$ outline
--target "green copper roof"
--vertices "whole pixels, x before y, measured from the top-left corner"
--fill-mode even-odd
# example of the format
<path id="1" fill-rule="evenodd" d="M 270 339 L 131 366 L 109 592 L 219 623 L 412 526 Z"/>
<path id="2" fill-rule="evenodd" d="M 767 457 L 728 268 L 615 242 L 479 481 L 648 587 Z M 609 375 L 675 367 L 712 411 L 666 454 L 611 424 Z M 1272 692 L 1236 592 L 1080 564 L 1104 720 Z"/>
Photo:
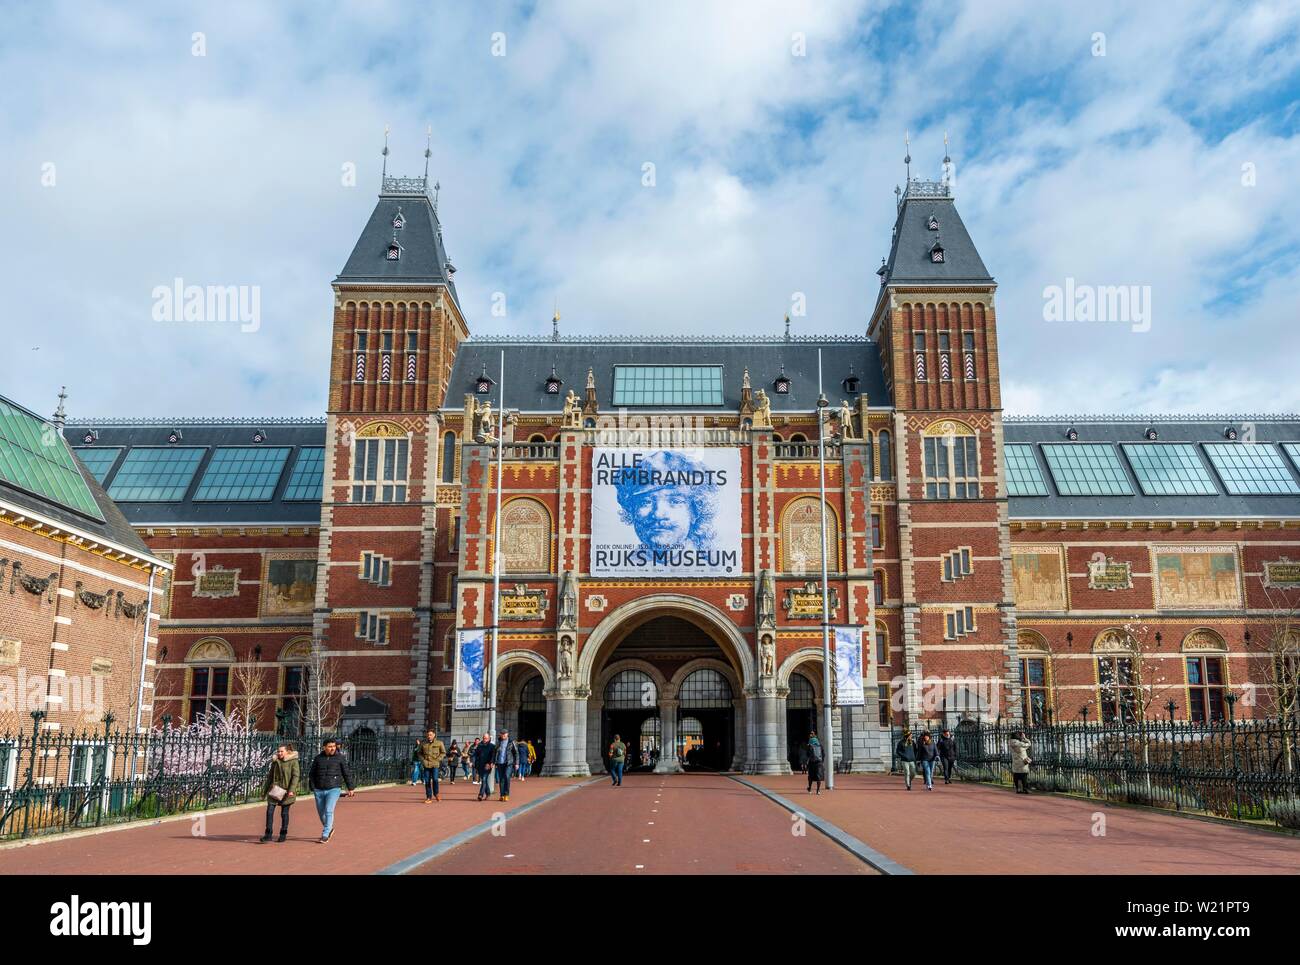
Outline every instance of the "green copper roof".
<path id="1" fill-rule="evenodd" d="M 0 480 L 28 493 L 103 523 L 104 518 L 58 427 L 23 408 L 0 398 Z"/>

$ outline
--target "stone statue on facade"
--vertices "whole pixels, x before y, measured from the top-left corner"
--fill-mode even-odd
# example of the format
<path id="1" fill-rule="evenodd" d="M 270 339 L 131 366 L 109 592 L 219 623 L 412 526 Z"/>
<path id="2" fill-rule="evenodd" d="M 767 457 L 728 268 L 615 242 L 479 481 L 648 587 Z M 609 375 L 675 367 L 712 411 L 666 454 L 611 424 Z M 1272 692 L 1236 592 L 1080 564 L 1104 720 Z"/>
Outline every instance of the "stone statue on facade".
<path id="1" fill-rule="evenodd" d="M 560 629 L 576 630 L 577 626 L 578 594 L 574 575 L 572 570 L 566 570 L 562 576 L 559 596 L 558 617 L 558 625 Z"/>
<path id="2" fill-rule="evenodd" d="M 566 636 L 560 640 L 558 659 L 558 675 L 560 679 L 567 680 L 572 676 L 573 641 L 570 637 Z"/>
<path id="3" fill-rule="evenodd" d="M 764 389 L 760 388 L 755 394 L 754 410 L 751 424 L 753 428 L 772 428 L 771 401 Z"/>
<path id="4" fill-rule="evenodd" d="M 580 399 L 574 391 L 570 388 L 565 399 L 563 413 L 563 423 L 565 428 L 581 428 L 582 417 L 582 408 Z"/>
<path id="5" fill-rule="evenodd" d="M 757 627 L 762 628 L 775 628 L 776 593 L 774 577 L 771 571 L 765 569 L 760 574 L 757 598 Z"/>
<path id="6" fill-rule="evenodd" d="M 841 440 L 848 440 L 857 438 L 854 429 L 852 408 L 846 400 L 842 400 L 839 410 L 840 434 Z"/>
<path id="7" fill-rule="evenodd" d="M 492 410 L 491 401 L 485 401 L 482 405 L 477 407 L 476 412 L 479 422 L 479 439 L 487 443 L 496 442 L 495 421 L 495 415 Z"/>
<path id="8" fill-rule="evenodd" d="M 760 645 L 760 676 L 769 678 L 775 676 L 775 646 L 771 635 L 765 635 Z"/>

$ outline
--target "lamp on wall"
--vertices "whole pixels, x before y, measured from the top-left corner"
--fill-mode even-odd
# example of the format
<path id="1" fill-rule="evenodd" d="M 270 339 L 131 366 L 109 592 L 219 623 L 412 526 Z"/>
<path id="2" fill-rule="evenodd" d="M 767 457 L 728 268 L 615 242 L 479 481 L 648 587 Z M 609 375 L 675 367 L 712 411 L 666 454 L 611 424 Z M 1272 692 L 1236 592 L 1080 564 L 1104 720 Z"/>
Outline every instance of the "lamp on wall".
<path id="1" fill-rule="evenodd" d="M 1067 632 L 1066 637 L 1067 644 L 1067 648 L 1072 649 L 1073 640 L 1073 636 L 1072 632 Z"/>
<path id="2" fill-rule="evenodd" d="M 1168 712 L 1170 721 L 1173 720 L 1176 708 L 1176 704 L 1174 700 L 1170 698 L 1165 705 Z"/>

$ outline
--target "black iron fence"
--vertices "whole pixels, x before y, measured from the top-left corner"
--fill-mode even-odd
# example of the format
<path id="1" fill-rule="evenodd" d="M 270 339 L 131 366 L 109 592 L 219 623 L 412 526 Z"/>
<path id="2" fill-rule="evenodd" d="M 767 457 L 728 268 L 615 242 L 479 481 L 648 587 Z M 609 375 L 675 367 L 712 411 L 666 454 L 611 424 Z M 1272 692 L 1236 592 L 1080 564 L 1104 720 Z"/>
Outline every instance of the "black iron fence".
<path id="1" fill-rule="evenodd" d="M 1198 723 L 1157 720 L 1107 724 L 1070 723 L 1030 726 L 1008 722 L 963 721 L 952 726 L 957 749 L 956 777 L 966 780 L 1011 784 L 1009 740 L 1022 731 L 1030 744 L 1030 789 L 1079 794 L 1105 800 L 1206 813 L 1241 820 L 1270 821 L 1282 827 L 1300 830 L 1300 728 L 1295 720 L 1249 719 L 1233 721 Z M 903 731 L 896 727 L 893 733 L 893 770 L 899 771 L 898 746 Z M 944 724 L 914 726 L 914 737 L 927 729 L 937 741 Z"/>
<path id="2" fill-rule="evenodd" d="M 298 739 L 252 732 L 196 734 L 188 730 L 156 730 L 135 734 L 107 729 L 77 734 L 33 728 L 32 733 L 0 734 L 0 840 L 85 828 L 249 802 L 261 797 L 270 762 L 278 746 L 287 742 L 299 752 L 304 787 L 311 761 L 328 735 L 337 738 L 357 787 L 409 779 L 414 737 L 362 729 L 349 735 L 309 734 Z"/>

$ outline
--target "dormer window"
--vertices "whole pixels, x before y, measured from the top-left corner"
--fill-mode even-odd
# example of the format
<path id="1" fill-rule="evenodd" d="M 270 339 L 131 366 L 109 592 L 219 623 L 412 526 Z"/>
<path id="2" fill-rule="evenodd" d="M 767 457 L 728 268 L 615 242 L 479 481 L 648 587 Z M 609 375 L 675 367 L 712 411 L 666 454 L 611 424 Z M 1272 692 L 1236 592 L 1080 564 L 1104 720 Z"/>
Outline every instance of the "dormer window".
<path id="1" fill-rule="evenodd" d="M 99 435 L 98 430 L 92 429 L 88 429 L 83 436 L 83 443 L 88 446 L 93 444 L 98 441 Z"/>
<path id="2" fill-rule="evenodd" d="M 937 217 L 931 214 L 927 221 L 927 227 L 929 230 L 936 231 L 939 229 L 939 223 Z"/>
<path id="3" fill-rule="evenodd" d="M 167 439 L 168 443 L 173 445 L 178 443 L 182 440 L 183 435 L 180 429 L 173 429 L 169 431 Z"/>
<path id="4" fill-rule="evenodd" d="M 1148 427 L 1144 433 L 1144 437 L 1149 441 L 1156 441 L 1158 437 L 1158 431 L 1153 427 Z"/>
<path id="5" fill-rule="evenodd" d="M 545 389 L 548 394 L 558 394 L 563 383 L 559 377 L 553 365 L 551 371 L 545 383 Z"/>
<path id="6" fill-rule="evenodd" d="M 268 435 L 265 429 L 261 428 L 256 428 L 252 437 L 252 442 L 256 444 L 260 444 L 266 441 Z"/>
<path id="7" fill-rule="evenodd" d="M 1224 432 L 1224 437 L 1231 441 L 1235 441 L 1238 437 L 1238 432 L 1235 426 L 1228 426 Z"/>
<path id="8" fill-rule="evenodd" d="M 945 250 L 937 239 L 929 251 L 929 256 L 932 263 L 943 263 L 945 260 Z"/>
<path id="9" fill-rule="evenodd" d="M 392 220 L 392 226 L 394 230 L 399 230 L 403 228 L 405 222 L 400 207 Z"/>
<path id="10" fill-rule="evenodd" d="M 395 240 L 387 248 L 386 256 L 387 260 L 396 261 L 400 259 L 401 247 Z"/>
<path id="11" fill-rule="evenodd" d="M 859 393 L 859 379 L 854 373 L 853 367 L 851 366 L 849 375 L 842 381 L 842 386 L 845 392 L 851 395 Z"/>
<path id="12" fill-rule="evenodd" d="M 486 366 L 484 363 L 480 376 L 476 379 L 475 388 L 476 393 L 482 395 L 486 395 L 490 393 L 492 387 L 495 383 L 488 375 L 486 371 Z"/>
<path id="13" fill-rule="evenodd" d="M 1073 427 L 1071 427 L 1066 430 L 1065 437 L 1072 442 L 1078 440 L 1079 436 L 1078 431 Z"/>
<path id="14" fill-rule="evenodd" d="M 791 381 L 786 374 L 783 365 L 780 374 L 774 381 L 774 391 L 779 394 L 789 394 L 791 385 Z"/>

